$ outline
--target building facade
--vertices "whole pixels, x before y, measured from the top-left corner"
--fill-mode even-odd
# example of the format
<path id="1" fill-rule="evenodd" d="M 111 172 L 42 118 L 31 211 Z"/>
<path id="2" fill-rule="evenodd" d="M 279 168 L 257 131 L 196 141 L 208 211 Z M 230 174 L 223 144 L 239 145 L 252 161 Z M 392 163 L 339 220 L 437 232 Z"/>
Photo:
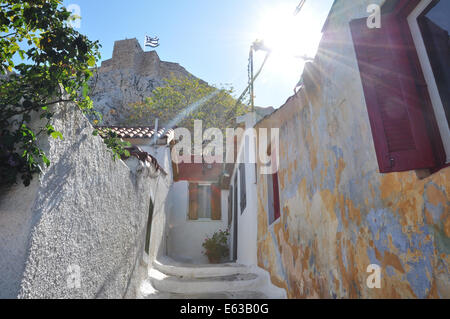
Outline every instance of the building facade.
<path id="1" fill-rule="evenodd" d="M 306 65 L 303 77 L 304 86 L 279 109 L 256 124 L 255 129 L 279 127 L 280 140 L 278 170 L 273 175 L 259 175 L 256 184 L 257 226 L 257 265 L 270 272 L 273 284 L 286 289 L 290 298 L 450 298 L 450 189 L 448 103 L 448 30 L 449 3 L 445 1 L 362 0 L 358 1 L 336 0 L 323 30 L 324 34 L 315 61 Z M 374 4 L 381 6 L 381 28 L 369 28 L 367 8 Z M 377 284 L 377 269 L 381 277 Z M 238 227 L 248 227 L 240 222 Z"/>

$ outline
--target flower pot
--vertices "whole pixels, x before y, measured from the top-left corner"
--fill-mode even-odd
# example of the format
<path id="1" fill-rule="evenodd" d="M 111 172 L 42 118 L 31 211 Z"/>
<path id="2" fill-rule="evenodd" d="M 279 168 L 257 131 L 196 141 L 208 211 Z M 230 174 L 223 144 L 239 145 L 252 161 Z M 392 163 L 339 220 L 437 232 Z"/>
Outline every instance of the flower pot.
<path id="1" fill-rule="evenodd" d="M 220 258 L 212 256 L 208 256 L 208 259 L 211 264 L 219 264 L 220 262 Z"/>

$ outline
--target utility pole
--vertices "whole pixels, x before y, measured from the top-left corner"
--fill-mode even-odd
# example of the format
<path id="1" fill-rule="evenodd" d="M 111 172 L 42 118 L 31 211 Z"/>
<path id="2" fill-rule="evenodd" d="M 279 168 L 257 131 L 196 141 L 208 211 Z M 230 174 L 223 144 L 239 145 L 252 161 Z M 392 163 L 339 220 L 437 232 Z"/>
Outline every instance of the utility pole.
<path id="1" fill-rule="evenodd" d="M 254 98 L 255 98 L 254 91 L 254 82 L 261 72 L 270 55 L 271 50 L 264 45 L 264 41 L 256 39 L 258 40 L 254 41 L 250 47 L 249 58 L 249 82 L 247 87 L 237 101 L 236 106 L 240 103 L 241 99 L 243 99 L 246 93 L 249 92 L 250 96 L 250 100 L 251 110 L 253 112 L 255 111 Z M 260 68 L 256 74 L 254 74 L 254 52 L 262 50 L 260 51 L 266 51 L 266 56 Z M 300 0 L 300 1 L 293 14 L 298 15 L 306 2 L 306 0 Z M 299 56 L 297 57 L 305 60 L 305 61 L 313 59 L 305 56 Z"/>
<path id="2" fill-rule="evenodd" d="M 249 58 L 250 70 L 249 81 L 250 89 L 250 95 L 251 111 L 253 112 L 255 111 L 254 98 L 254 67 L 253 52 L 254 50 L 253 43 L 250 48 Z"/>
<path id="3" fill-rule="evenodd" d="M 294 15 L 298 15 L 300 12 L 306 1 L 307 0 L 301 0 L 299 4 L 296 8 L 294 12 Z"/>
<path id="4" fill-rule="evenodd" d="M 254 91 L 254 82 L 261 72 L 270 54 L 270 49 L 263 44 L 265 43 L 261 40 L 255 40 L 250 47 L 249 58 L 249 86 L 248 86 L 250 97 L 250 103 L 252 112 L 256 111 L 255 110 L 254 99 L 255 98 Z M 262 50 L 260 51 L 266 51 L 266 56 L 260 68 L 256 74 L 254 74 L 254 52 L 258 51 Z"/>

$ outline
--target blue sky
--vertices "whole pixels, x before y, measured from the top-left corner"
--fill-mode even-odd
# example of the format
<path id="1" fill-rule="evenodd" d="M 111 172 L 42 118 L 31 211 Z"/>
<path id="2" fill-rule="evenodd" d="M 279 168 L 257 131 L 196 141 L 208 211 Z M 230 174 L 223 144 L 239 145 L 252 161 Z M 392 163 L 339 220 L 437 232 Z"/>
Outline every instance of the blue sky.
<path id="1" fill-rule="evenodd" d="M 275 50 L 257 81 L 255 89 L 256 105 L 280 107 L 293 93 L 293 89 L 301 76 L 303 61 L 293 56 L 298 55 L 314 55 L 320 36 L 320 31 L 332 4 L 333 0 L 308 0 L 299 15 L 294 17 L 293 13 L 300 0 L 229 0 L 223 1 L 211 0 L 171 1 L 127 0 L 65 0 L 63 5 L 76 4 L 80 7 L 82 20 L 79 31 L 93 40 L 99 40 L 102 45 L 102 60 L 111 58 L 114 41 L 127 38 L 137 38 L 143 47 L 144 35 L 156 36 L 160 37 L 160 45 L 156 50 L 162 60 L 179 63 L 196 76 L 214 85 L 229 84 L 235 87 L 237 97 L 246 86 L 248 76 L 247 71 L 249 47 L 254 40 L 264 38 Z M 264 57 L 264 52 L 256 52 L 255 57 L 256 70 Z"/>

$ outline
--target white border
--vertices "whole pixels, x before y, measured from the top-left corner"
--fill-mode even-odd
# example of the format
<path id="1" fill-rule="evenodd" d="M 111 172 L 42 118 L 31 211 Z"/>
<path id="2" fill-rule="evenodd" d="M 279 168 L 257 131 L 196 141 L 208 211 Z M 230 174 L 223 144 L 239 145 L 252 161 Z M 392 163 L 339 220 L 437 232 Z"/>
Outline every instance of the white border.
<path id="1" fill-rule="evenodd" d="M 433 0 L 422 0 L 411 13 L 407 18 L 408 22 L 419 58 L 430 96 L 442 141 L 446 154 L 446 163 L 450 163 L 450 131 L 443 105 L 435 79 L 421 32 L 417 20 L 421 13 L 430 5 Z"/>

